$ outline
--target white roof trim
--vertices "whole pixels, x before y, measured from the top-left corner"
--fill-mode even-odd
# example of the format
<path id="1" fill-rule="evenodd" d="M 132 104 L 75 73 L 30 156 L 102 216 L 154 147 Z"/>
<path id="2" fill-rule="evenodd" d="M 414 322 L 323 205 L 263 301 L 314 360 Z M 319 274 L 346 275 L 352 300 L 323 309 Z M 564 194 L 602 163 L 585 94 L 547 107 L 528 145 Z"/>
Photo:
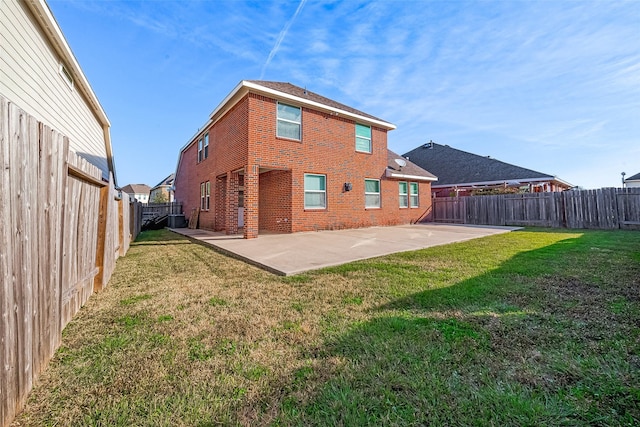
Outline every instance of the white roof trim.
<path id="1" fill-rule="evenodd" d="M 461 183 L 451 184 L 441 184 L 433 185 L 433 188 L 461 187 L 468 187 L 484 185 L 493 185 L 507 183 L 517 182 L 522 183 L 534 182 L 555 181 L 565 185 L 569 187 L 574 187 L 573 185 L 567 182 L 562 180 L 555 177 L 551 177 L 535 178 L 523 178 L 507 180 L 486 181 L 480 182 Z"/>
<path id="2" fill-rule="evenodd" d="M 396 129 L 396 125 L 380 120 L 374 119 L 334 107 L 323 104 L 263 86 L 253 82 L 243 80 L 229 93 L 210 115 L 212 119 L 226 107 L 231 108 L 233 104 L 229 106 L 226 105 L 237 95 L 243 91 L 254 91 L 259 93 L 271 95 L 279 99 L 284 99 L 292 101 L 298 104 L 314 107 L 322 110 L 331 112 L 348 117 L 360 122 L 377 125 L 388 130 Z"/>
<path id="3" fill-rule="evenodd" d="M 400 173 L 396 173 L 390 170 L 391 169 L 386 169 L 386 177 L 390 178 L 403 179 L 409 180 L 432 181 L 436 181 L 438 177 L 428 177 L 422 176 L 408 175 Z"/>

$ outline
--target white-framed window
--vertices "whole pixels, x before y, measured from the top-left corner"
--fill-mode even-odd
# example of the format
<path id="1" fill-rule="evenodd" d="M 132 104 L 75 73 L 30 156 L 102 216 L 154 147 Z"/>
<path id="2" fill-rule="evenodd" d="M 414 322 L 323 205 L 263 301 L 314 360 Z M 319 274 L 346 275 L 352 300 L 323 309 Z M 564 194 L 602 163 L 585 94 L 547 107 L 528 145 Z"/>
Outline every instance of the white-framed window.
<path id="1" fill-rule="evenodd" d="M 407 182 L 399 182 L 399 207 L 402 208 L 406 208 L 410 205 L 409 204 L 408 185 Z"/>
<path id="2" fill-rule="evenodd" d="M 369 126 L 358 124 L 356 122 L 355 129 L 356 139 L 355 143 L 356 151 L 368 153 L 372 152 L 371 126 Z"/>
<path id="3" fill-rule="evenodd" d="M 326 175 L 316 174 L 304 174 L 304 209 L 326 209 Z"/>
<path id="4" fill-rule="evenodd" d="M 210 181 L 207 181 L 205 184 L 205 209 L 208 210 L 210 209 Z"/>
<path id="5" fill-rule="evenodd" d="M 201 137 L 198 141 L 198 157 L 197 159 L 198 163 L 202 161 L 203 159 L 203 140 Z"/>
<path id="6" fill-rule="evenodd" d="M 205 195 L 206 189 L 205 184 L 204 182 L 200 184 L 201 200 L 200 210 L 205 210 Z"/>
<path id="7" fill-rule="evenodd" d="M 208 158 L 209 146 L 209 133 L 207 132 L 204 136 L 203 159 L 204 159 Z"/>
<path id="8" fill-rule="evenodd" d="M 415 208 L 419 207 L 419 187 L 417 182 L 412 182 L 409 184 L 410 194 L 410 206 L 411 208 Z"/>
<path id="9" fill-rule="evenodd" d="M 380 197 L 380 180 L 376 179 L 365 179 L 365 208 L 380 208 L 381 204 Z"/>
<path id="10" fill-rule="evenodd" d="M 277 105 L 277 137 L 292 139 L 297 140 L 301 140 L 301 108 L 294 106 L 285 104 L 278 102 Z"/>

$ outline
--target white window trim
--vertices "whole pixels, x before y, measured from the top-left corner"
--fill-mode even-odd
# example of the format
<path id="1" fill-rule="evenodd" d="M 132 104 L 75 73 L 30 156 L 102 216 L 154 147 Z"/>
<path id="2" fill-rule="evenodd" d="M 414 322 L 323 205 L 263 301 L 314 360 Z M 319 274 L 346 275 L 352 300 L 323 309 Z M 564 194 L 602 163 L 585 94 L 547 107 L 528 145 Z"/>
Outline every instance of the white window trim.
<path id="1" fill-rule="evenodd" d="M 206 210 L 204 209 L 205 203 L 205 184 L 203 181 L 200 185 L 200 190 L 201 194 L 200 201 L 200 209 L 202 210 Z"/>
<path id="2" fill-rule="evenodd" d="M 408 194 L 409 200 L 408 200 L 410 209 L 411 208 L 419 208 L 420 204 L 419 189 L 419 183 L 415 182 L 410 182 L 408 185 Z M 415 195 L 411 193 L 411 189 L 413 184 L 415 184 L 416 188 L 417 191 Z M 414 205 L 412 202 L 412 197 L 415 196 L 418 202 Z"/>
<path id="3" fill-rule="evenodd" d="M 371 136 L 367 138 L 367 137 L 358 136 L 356 130 L 355 135 L 355 142 L 356 152 L 371 154 L 372 152 L 372 130 L 371 126 L 358 123 L 357 122 L 354 128 L 355 129 L 357 129 L 358 124 L 360 126 L 368 127 L 370 131 Z M 362 150 L 360 150 L 356 147 L 358 146 L 357 142 L 358 138 L 367 139 L 369 142 L 369 149 L 368 151 Z"/>
<path id="4" fill-rule="evenodd" d="M 380 209 L 381 207 L 381 184 L 379 179 L 367 178 L 365 178 L 365 209 Z M 378 183 L 378 192 L 367 192 L 366 189 L 366 181 L 377 181 Z M 366 196 L 369 195 L 376 195 L 378 196 L 378 200 L 379 202 L 377 206 L 367 206 L 367 200 Z"/>
<path id="5" fill-rule="evenodd" d="M 409 208 L 410 204 L 409 197 L 410 190 L 409 187 L 409 183 L 405 181 L 399 181 L 398 183 L 399 197 L 399 208 L 401 209 L 405 209 Z M 404 183 L 406 186 L 406 193 L 402 193 L 400 190 L 400 185 Z M 406 199 L 406 205 L 401 204 L 404 196 Z"/>
<path id="6" fill-rule="evenodd" d="M 198 156 L 197 157 L 197 163 L 199 163 L 204 159 L 202 158 L 203 152 L 203 138 L 199 138 L 197 141 Z"/>
<path id="7" fill-rule="evenodd" d="M 209 152 L 208 148 L 209 146 L 209 140 L 210 136 L 208 131 L 207 133 L 204 134 L 203 151 L 203 160 L 207 158 L 208 158 Z"/>
<path id="8" fill-rule="evenodd" d="M 276 137 L 278 138 L 291 140 L 296 141 L 301 141 L 302 137 L 302 107 L 285 103 L 279 102 L 278 100 L 276 107 Z M 300 138 L 293 138 L 285 136 L 280 136 L 278 130 L 279 130 L 278 123 L 281 121 L 296 124 L 300 127 Z M 277 108 L 279 104 L 285 105 L 289 107 L 296 108 L 300 110 L 300 121 L 296 121 L 278 117 L 278 108 Z"/>
<path id="9" fill-rule="evenodd" d="M 307 190 L 304 186 L 305 183 L 303 181 L 303 186 L 304 208 L 306 210 L 327 210 L 327 190 L 326 192 L 327 184 L 327 179 L 325 174 L 305 173 L 303 179 L 305 181 L 307 176 L 321 176 L 324 178 L 324 182 L 325 190 Z M 320 193 L 324 194 L 324 207 L 311 206 L 309 208 L 306 204 L 306 193 Z"/>
<path id="10" fill-rule="evenodd" d="M 210 181 L 207 181 L 205 184 L 205 210 L 209 211 L 210 209 Z"/>

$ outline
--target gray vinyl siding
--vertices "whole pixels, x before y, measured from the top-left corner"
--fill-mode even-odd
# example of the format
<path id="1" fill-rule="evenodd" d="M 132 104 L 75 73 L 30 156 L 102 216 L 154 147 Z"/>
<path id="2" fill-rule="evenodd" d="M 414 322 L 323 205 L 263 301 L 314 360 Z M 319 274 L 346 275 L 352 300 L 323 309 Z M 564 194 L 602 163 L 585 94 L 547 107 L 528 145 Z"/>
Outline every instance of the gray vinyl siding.
<path id="1" fill-rule="evenodd" d="M 76 87 L 71 88 L 59 71 L 60 59 L 29 9 L 22 0 L 0 0 L 0 92 L 12 102 L 36 118 L 69 137 L 71 149 L 101 169 L 104 177 L 108 177 L 108 167 L 104 132 L 99 120 L 94 115 L 88 103 Z M 68 64 L 67 69 L 71 71 Z"/>

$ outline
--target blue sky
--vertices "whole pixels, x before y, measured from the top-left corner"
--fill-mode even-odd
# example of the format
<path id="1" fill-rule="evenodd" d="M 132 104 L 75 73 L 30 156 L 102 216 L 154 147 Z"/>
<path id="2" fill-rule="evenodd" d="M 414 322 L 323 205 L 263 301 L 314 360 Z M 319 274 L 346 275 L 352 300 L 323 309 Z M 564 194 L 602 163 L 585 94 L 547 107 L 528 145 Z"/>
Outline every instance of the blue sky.
<path id="1" fill-rule="evenodd" d="M 310 0 L 277 2 L 257 1 L 49 1 L 49 5 L 112 124 L 111 131 L 119 184 L 144 183 L 153 186 L 175 170 L 179 150 L 204 123 L 213 109 L 242 79 L 259 79 L 289 82 L 384 119 L 398 126 L 388 137 L 388 147 L 400 155 L 430 140 L 553 175 L 586 188 L 620 186 L 622 170 L 629 176 L 640 172 L 640 1 L 330 1 Z"/>

